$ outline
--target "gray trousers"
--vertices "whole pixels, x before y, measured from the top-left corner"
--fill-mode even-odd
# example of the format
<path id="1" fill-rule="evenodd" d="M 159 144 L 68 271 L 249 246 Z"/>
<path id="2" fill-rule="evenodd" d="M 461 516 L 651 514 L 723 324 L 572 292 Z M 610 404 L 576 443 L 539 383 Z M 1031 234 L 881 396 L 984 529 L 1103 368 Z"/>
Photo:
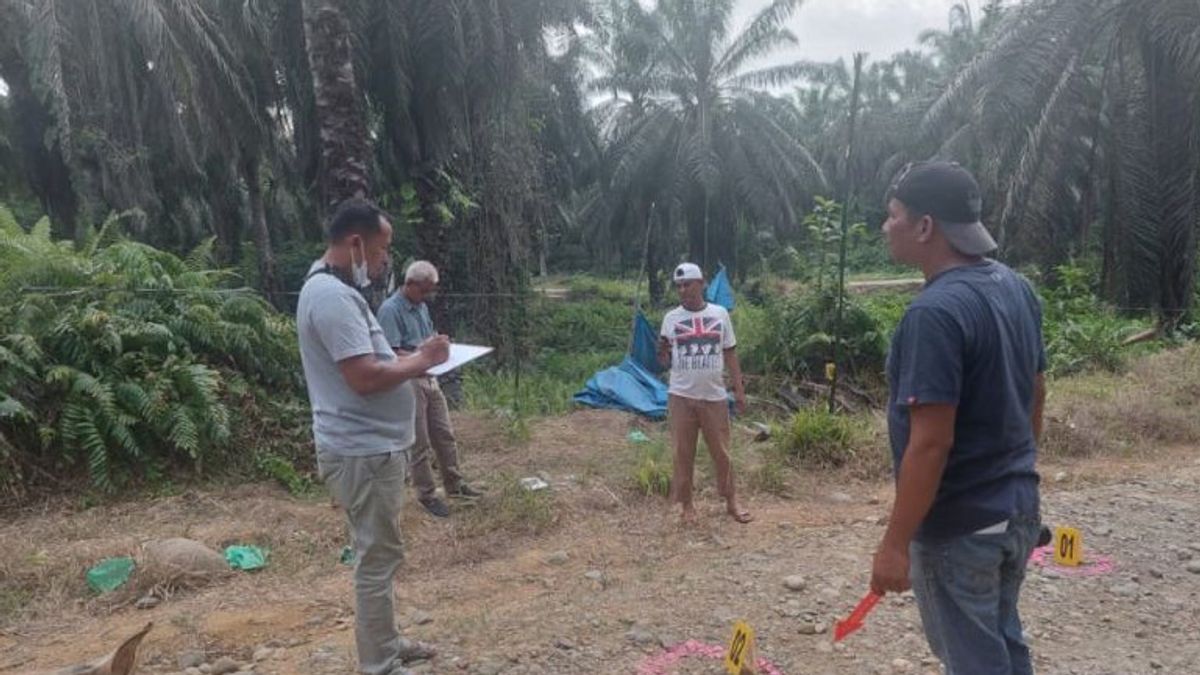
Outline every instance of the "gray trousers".
<path id="1" fill-rule="evenodd" d="M 427 377 L 413 380 L 416 407 L 415 422 L 415 439 L 410 466 L 413 484 L 416 488 L 420 499 L 425 500 L 435 496 L 436 486 L 431 466 L 431 450 L 436 456 L 443 484 L 448 493 L 458 490 L 463 478 L 458 467 L 458 456 L 456 440 L 452 427 L 446 398 L 435 378 Z"/>
<path id="2" fill-rule="evenodd" d="M 401 642 L 394 615 L 393 578 L 404 556 L 398 519 L 401 511 L 408 458 L 407 450 L 362 457 L 344 456 L 323 452 L 318 453 L 319 475 L 339 504 L 345 509 L 356 553 L 354 579 L 356 602 L 355 633 L 360 672 L 366 675 L 386 675 L 399 665 Z"/>

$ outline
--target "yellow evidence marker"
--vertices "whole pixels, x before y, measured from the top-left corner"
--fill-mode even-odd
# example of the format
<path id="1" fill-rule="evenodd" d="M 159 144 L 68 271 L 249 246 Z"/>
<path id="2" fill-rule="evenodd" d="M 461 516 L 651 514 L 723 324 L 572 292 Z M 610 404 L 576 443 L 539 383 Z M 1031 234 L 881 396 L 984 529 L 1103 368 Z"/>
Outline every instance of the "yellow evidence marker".
<path id="1" fill-rule="evenodd" d="M 754 665 L 756 661 L 754 632 L 745 621 L 737 621 L 734 626 L 733 636 L 725 660 L 726 671 L 731 675 L 754 674 Z"/>
<path id="2" fill-rule="evenodd" d="M 1059 565 L 1070 566 L 1079 566 L 1083 561 L 1083 544 L 1081 532 L 1075 528 L 1065 527 L 1056 527 L 1054 538 L 1054 562 Z"/>

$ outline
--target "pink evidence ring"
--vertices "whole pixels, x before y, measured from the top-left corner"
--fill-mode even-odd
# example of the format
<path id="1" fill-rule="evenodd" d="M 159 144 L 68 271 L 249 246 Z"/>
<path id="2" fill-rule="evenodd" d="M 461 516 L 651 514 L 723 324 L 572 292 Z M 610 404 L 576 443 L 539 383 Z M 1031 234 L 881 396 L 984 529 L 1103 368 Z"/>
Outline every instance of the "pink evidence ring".
<path id="1" fill-rule="evenodd" d="M 697 656 L 715 660 L 724 660 L 726 651 L 723 646 L 707 644 L 694 640 L 689 640 L 674 645 L 660 652 L 649 657 L 639 665 L 636 671 L 636 675 L 667 675 L 670 667 L 676 665 L 685 658 L 692 656 Z M 757 672 L 767 675 L 784 675 L 777 667 L 765 659 L 759 658 L 755 665 Z"/>
<path id="2" fill-rule="evenodd" d="M 1058 565 L 1053 562 L 1053 546 L 1046 546 L 1033 550 L 1028 563 L 1058 576 L 1081 577 L 1090 577 L 1107 575 L 1115 572 L 1116 564 L 1111 557 L 1102 555 L 1090 556 L 1088 560 L 1076 567 Z"/>

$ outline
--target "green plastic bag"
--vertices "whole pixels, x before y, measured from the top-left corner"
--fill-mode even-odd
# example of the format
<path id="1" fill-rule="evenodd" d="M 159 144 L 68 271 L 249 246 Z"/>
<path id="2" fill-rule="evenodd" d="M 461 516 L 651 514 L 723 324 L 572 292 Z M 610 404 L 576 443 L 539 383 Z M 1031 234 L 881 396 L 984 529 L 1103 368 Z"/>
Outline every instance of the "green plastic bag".
<path id="1" fill-rule="evenodd" d="M 351 546 L 344 546 L 339 557 L 340 562 L 345 565 L 354 565 L 356 554 Z"/>
<path id="2" fill-rule="evenodd" d="M 628 441 L 635 443 L 646 443 L 650 441 L 649 437 L 645 433 L 638 429 L 634 429 L 628 433 Z"/>
<path id="3" fill-rule="evenodd" d="M 89 587 L 96 593 L 106 593 L 118 589 L 128 581 L 135 567 L 134 559 L 128 557 L 117 557 L 103 560 L 88 570 L 86 574 L 86 581 Z"/>
<path id="4" fill-rule="evenodd" d="M 237 570 L 248 571 L 260 569 L 266 566 L 267 555 L 261 548 L 254 546 L 233 545 L 225 549 L 225 558 L 230 567 Z"/>

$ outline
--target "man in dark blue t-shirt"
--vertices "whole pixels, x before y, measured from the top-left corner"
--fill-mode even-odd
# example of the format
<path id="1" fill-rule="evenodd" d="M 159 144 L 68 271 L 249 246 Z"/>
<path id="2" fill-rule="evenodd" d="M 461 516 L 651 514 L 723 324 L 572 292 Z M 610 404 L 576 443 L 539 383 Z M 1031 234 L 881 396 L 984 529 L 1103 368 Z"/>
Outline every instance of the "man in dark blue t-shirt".
<path id="1" fill-rule="evenodd" d="M 927 285 L 908 308 L 893 338 L 887 366 L 890 391 L 887 421 L 896 473 L 896 499 L 886 533 L 875 556 L 871 584 L 877 594 L 914 590 L 930 646 L 951 675 L 1032 674 L 1031 656 L 1023 638 L 1017 603 L 1026 563 L 1040 531 L 1038 477 L 1035 467 L 1044 398 L 1045 350 L 1041 336 L 1041 306 L 1029 283 L 1005 265 L 983 257 L 997 246 L 980 221 L 981 201 L 978 185 L 969 172 L 952 163 L 928 162 L 906 167 L 890 189 L 883 231 L 894 260 L 921 268 Z"/>

